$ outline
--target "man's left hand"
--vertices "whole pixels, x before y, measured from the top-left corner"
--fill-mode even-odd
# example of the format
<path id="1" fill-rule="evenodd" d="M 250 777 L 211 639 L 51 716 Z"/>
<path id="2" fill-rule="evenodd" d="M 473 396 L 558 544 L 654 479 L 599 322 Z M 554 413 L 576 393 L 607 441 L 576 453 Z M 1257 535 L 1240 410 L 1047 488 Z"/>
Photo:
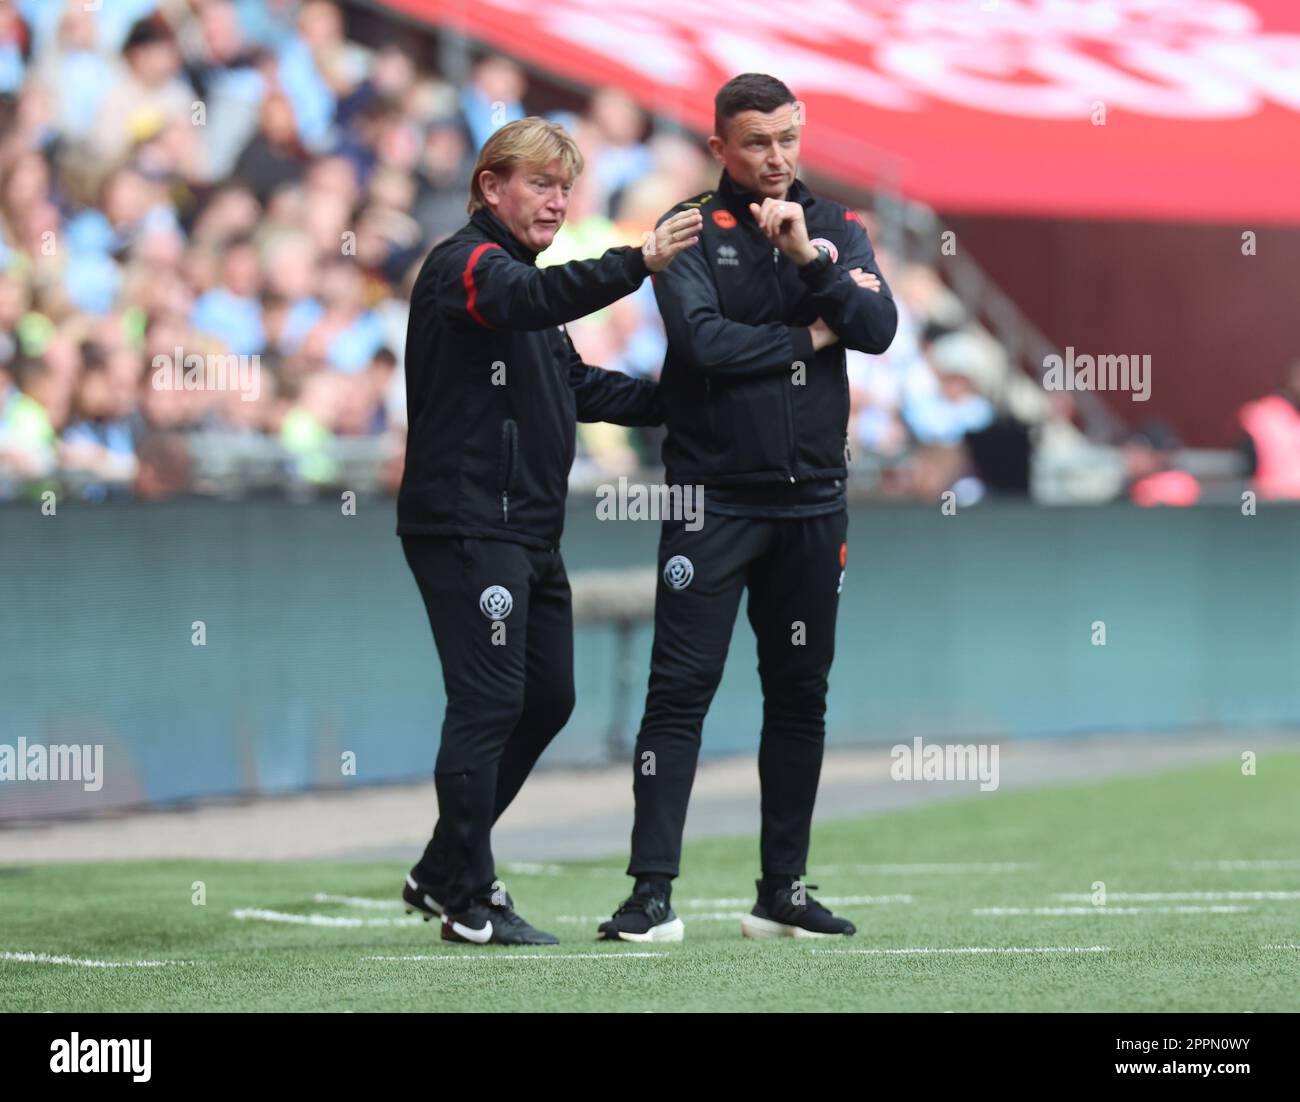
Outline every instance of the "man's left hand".
<path id="1" fill-rule="evenodd" d="M 860 268 L 851 269 L 849 274 L 858 287 L 879 293 L 881 285 L 880 279 L 873 273 Z"/>

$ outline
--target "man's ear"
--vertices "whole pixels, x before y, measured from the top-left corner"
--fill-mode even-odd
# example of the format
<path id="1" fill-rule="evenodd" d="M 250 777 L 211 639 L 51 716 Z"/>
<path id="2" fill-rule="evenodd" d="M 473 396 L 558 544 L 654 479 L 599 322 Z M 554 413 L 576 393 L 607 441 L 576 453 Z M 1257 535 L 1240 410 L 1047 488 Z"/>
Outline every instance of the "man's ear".
<path id="1" fill-rule="evenodd" d="M 479 173 L 479 186 L 485 202 L 490 207 L 495 209 L 500 200 L 500 193 L 503 181 L 495 172 L 485 169 Z"/>
<path id="2" fill-rule="evenodd" d="M 716 135 L 712 135 L 707 139 L 708 148 L 718 163 L 725 163 L 723 152 L 724 143 L 723 139 Z"/>

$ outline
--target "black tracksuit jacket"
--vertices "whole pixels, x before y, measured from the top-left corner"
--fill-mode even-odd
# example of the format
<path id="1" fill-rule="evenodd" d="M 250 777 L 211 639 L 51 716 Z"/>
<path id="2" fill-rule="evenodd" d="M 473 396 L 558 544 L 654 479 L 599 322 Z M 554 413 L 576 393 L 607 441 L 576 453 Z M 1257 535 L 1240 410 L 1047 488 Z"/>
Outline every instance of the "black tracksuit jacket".
<path id="1" fill-rule="evenodd" d="M 656 385 L 583 363 L 562 325 L 602 308 L 635 290 L 649 271 L 638 248 L 613 248 L 597 259 L 538 269 L 533 254 L 487 209 L 479 209 L 462 229 L 435 247 L 422 266 L 413 288 L 405 361 L 408 413 L 406 463 L 398 500 L 398 535 L 422 534 L 506 540 L 545 550 L 559 547 L 568 477 L 575 456 L 576 420 L 646 425 L 662 423 L 663 410 Z"/>
<path id="2" fill-rule="evenodd" d="M 855 215 L 841 204 L 815 196 L 797 179 L 785 199 L 803 204 L 809 239 L 830 244 L 833 257 L 800 267 L 771 246 L 748 209 L 762 198 L 740 190 L 724 171 L 718 190 L 677 205 L 663 217 L 696 206 L 703 212 L 702 240 L 654 277 L 654 289 L 668 336 L 668 351 L 660 383 L 669 431 L 662 454 L 670 483 L 697 483 L 708 487 L 805 482 L 846 477 L 849 401 L 845 348 L 877 354 L 888 349 L 897 327 L 897 309 L 877 266 L 867 232 Z M 808 327 L 820 316 L 840 338 L 837 343 L 814 353 Z M 858 288 L 847 272 L 859 267 L 882 278 L 879 293 Z M 793 383 L 796 362 L 804 363 L 803 386 Z"/>

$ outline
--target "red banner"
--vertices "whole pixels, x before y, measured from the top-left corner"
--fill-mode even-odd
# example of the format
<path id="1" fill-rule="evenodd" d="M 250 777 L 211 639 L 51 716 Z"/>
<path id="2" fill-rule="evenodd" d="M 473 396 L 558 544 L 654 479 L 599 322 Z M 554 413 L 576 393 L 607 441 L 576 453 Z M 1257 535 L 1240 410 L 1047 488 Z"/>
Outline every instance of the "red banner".
<path id="1" fill-rule="evenodd" d="M 586 84 L 622 85 L 652 112 L 674 116 L 702 135 L 712 131 L 712 95 L 723 81 L 742 71 L 763 71 L 784 79 L 803 103 L 805 123 L 804 165 L 857 187 L 889 186 L 948 212 L 1206 221 L 1249 227 L 1257 223 L 1300 223 L 1300 2 L 1290 0 L 780 0 L 381 0 L 386 6 L 485 43 L 547 73 Z"/>

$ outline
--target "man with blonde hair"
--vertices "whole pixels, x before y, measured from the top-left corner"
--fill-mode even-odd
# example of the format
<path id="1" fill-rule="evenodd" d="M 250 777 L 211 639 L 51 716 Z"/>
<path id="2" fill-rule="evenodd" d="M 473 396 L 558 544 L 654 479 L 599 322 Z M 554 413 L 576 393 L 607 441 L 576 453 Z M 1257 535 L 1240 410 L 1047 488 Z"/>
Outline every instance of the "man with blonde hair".
<path id="1" fill-rule="evenodd" d="M 660 272 L 699 237 L 701 217 L 695 210 L 668 219 L 638 248 L 614 248 L 599 258 L 538 269 L 535 262 L 563 224 L 571 187 L 584 165 L 574 141 L 560 126 L 532 116 L 505 125 L 485 143 L 472 174 L 468 224 L 432 250 L 413 288 L 406 361 L 409 427 L 405 470 L 398 500 L 398 533 L 425 603 L 442 666 L 447 702 L 435 772 L 440 817 L 425 854 L 409 873 L 402 895 L 409 909 L 440 916 L 444 941 L 550 945 L 557 940 L 522 920 L 494 873 L 490 827 L 513 799 L 542 751 L 567 720 L 574 703 L 571 595 L 559 549 L 577 420 L 639 425 L 662 422 L 657 386 L 583 363 L 563 326 L 635 291 L 648 272 Z"/>

